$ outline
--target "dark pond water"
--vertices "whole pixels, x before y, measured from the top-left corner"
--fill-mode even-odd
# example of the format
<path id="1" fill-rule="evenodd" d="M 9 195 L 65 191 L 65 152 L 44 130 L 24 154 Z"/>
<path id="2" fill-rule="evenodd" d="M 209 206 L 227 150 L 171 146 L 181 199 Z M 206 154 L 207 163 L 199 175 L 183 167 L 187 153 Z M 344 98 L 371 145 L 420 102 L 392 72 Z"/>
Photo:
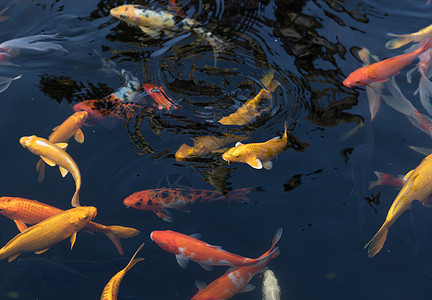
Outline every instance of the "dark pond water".
<path id="1" fill-rule="evenodd" d="M 368 168 L 391 174 L 405 174 L 419 164 L 423 157 L 406 146 L 431 147 L 430 137 L 411 125 L 406 117 L 384 104 L 371 124 L 365 90 L 345 88 L 342 84 L 344 78 L 362 64 L 356 57 L 356 48 L 365 47 L 382 59 L 404 52 L 386 49 L 387 33 L 411 33 L 429 25 L 431 8 L 425 0 L 409 1 L 179 1 L 188 17 L 195 19 L 224 42 L 215 67 L 212 47 L 194 34 L 181 31 L 155 39 L 108 15 L 111 8 L 132 2 L 103 0 L 74 1 L 70 0 L 45 1 L 3 0 L 0 5 L 8 19 L 0 23 L 0 42 L 37 34 L 58 34 L 55 40 L 67 50 L 42 52 L 26 50 L 8 60 L 20 66 L 0 65 L 1 76 L 14 77 L 23 74 L 1 96 L 1 195 L 29 198 L 67 209 L 75 187 L 71 175 L 62 179 L 57 169 L 47 167 L 45 182 L 38 184 L 34 165 L 39 159 L 19 145 L 19 137 L 33 134 L 47 138 L 52 129 L 73 113 L 72 106 L 81 101 L 102 98 L 121 87 L 124 79 L 119 70 L 127 70 L 142 82 L 161 86 L 179 107 L 168 112 L 152 106 L 129 120 L 109 120 L 105 123 L 83 127 L 85 142 L 81 145 L 71 139 L 68 151 L 78 164 L 82 175 L 81 203 L 98 207 L 96 222 L 134 227 L 142 231 L 137 237 L 122 240 L 126 258 L 121 259 L 112 243 L 102 235 L 79 234 L 72 252 L 66 240 L 42 254 L 24 253 L 21 258 L 39 258 L 58 263 L 52 272 L 47 261 L 40 263 L 40 274 L 24 271 L 25 261 L 0 261 L 1 299 L 100 299 L 100 290 L 111 276 L 123 267 L 142 242 L 146 243 L 139 256 L 147 258 L 129 271 L 123 281 L 120 294 L 124 299 L 189 299 L 196 293 L 195 280 L 211 282 L 227 270 L 218 266 L 210 273 L 191 262 L 186 270 L 179 267 L 173 255 L 162 250 L 150 238 L 151 231 L 170 229 L 186 234 L 200 233 L 204 241 L 245 256 L 256 257 L 266 251 L 277 228 L 285 230 L 279 243 L 280 255 L 268 264 L 278 277 L 284 299 L 429 299 L 432 268 L 432 213 L 420 205 L 401 216 L 391 229 L 384 247 L 376 257 L 370 259 L 363 247 L 380 227 L 398 191 L 392 187 L 378 187 L 358 197 L 352 192 L 353 186 L 368 186 Z M 263 142 L 283 133 L 284 121 L 290 129 L 287 148 L 273 160 L 273 170 L 256 170 L 243 163 L 227 164 L 218 154 L 177 162 L 174 155 L 182 143 L 192 145 L 192 137 L 229 133 L 249 136 L 248 142 Z M 134 192 L 164 186 L 167 177 L 172 181 L 181 176 L 183 184 L 195 189 L 218 190 L 223 193 L 239 188 L 260 187 L 249 195 L 250 204 L 218 202 L 191 204 L 191 213 L 172 210 L 174 223 L 165 222 L 151 212 L 126 208 L 122 200 Z M 245 126 L 223 126 L 215 121 L 233 112 L 262 88 L 260 78 L 272 69 L 280 85 L 274 92 L 270 109 Z M 419 79 L 418 72 L 413 72 L 413 84 L 406 83 L 404 70 L 397 78 L 401 90 L 423 114 L 419 98 L 413 95 Z M 2 246 L 18 233 L 15 223 L 3 216 L 0 220 Z M 262 276 L 258 275 L 250 282 L 257 286 L 254 291 L 236 295 L 233 299 L 261 299 Z M 134 1 L 151 8 L 170 10 L 168 1 Z M 367 203 L 362 197 L 375 197 L 380 192 L 379 205 Z M 346 133 L 364 121 L 366 125 L 346 139 Z M 115 63 L 115 69 L 103 70 L 103 60 Z M 72 277 L 67 267 L 80 273 Z M 92 262 L 106 262 L 96 268 Z"/>

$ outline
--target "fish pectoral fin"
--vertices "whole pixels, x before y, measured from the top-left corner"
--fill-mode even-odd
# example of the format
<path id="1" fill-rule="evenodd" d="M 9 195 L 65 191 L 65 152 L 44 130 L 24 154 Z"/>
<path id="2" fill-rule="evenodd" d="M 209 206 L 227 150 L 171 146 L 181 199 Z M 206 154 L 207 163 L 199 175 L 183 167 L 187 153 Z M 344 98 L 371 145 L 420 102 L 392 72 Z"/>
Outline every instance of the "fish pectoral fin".
<path id="1" fill-rule="evenodd" d="M 201 281 L 196 280 L 195 283 L 195 285 L 199 290 L 204 289 L 207 287 L 207 284 Z"/>
<path id="2" fill-rule="evenodd" d="M 64 177 L 68 174 L 68 170 L 60 166 L 59 167 L 60 172 L 62 176 L 63 177 Z"/>
<path id="3" fill-rule="evenodd" d="M 60 125 L 57 126 L 52 129 L 53 132 L 57 130 L 60 126 Z"/>
<path id="4" fill-rule="evenodd" d="M 255 289 L 255 286 L 251 284 L 247 284 L 244 288 L 239 291 L 239 293 L 249 292 Z"/>
<path id="5" fill-rule="evenodd" d="M 15 223 L 20 232 L 21 232 L 27 229 L 27 225 L 20 221 L 14 220 Z"/>
<path id="6" fill-rule="evenodd" d="M 200 239 L 201 238 L 201 234 L 199 233 L 194 233 L 196 234 L 192 234 L 188 236 L 195 238 L 196 239 Z"/>
<path id="7" fill-rule="evenodd" d="M 271 170 L 273 166 L 273 165 L 271 161 L 266 161 L 262 163 L 263 167 L 267 170 Z"/>
<path id="8" fill-rule="evenodd" d="M 208 265 L 203 264 L 199 262 L 198 263 L 204 270 L 208 271 L 212 271 L 213 267 L 214 266 Z"/>
<path id="9" fill-rule="evenodd" d="M 186 268 L 189 262 L 189 259 L 188 259 L 181 255 L 175 255 L 176 257 L 176 259 L 180 267 L 185 268 Z"/>
<path id="10" fill-rule="evenodd" d="M 75 231 L 71 236 L 70 238 L 71 246 L 71 251 L 75 243 L 77 234 Z"/>
<path id="11" fill-rule="evenodd" d="M 56 163 L 51 160 L 50 159 L 43 156 L 41 156 L 42 160 L 47 164 L 52 167 L 56 165 Z"/>
<path id="12" fill-rule="evenodd" d="M 75 132 L 74 137 L 74 139 L 79 143 L 83 143 L 84 141 L 84 135 L 81 129 L 79 129 Z"/>
<path id="13" fill-rule="evenodd" d="M 243 143 L 239 142 L 238 141 L 235 145 L 235 147 L 237 147 L 241 145 L 243 145 Z"/>
<path id="14" fill-rule="evenodd" d="M 250 159 L 247 163 L 252 167 L 256 169 L 262 169 L 263 167 L 263 166 L 260 160 L 256 158 L 255 159 L 251 158 L 253 159 Z"/>
<path id="15" fill-rule="evenodd" d="M 139 26 L 140 29 L 146 34 L 152 37 L 152 38 L 156 38 L 160 36 L 160 31 L 154 30 L 144 26 Z"/>
<path id="16" fill-rule="evenodd" d="M 35 251 L 35 254 L 41 254 L 45 252 L 51 248 L 47 248 L 39 251 Z"/>
<path id="17" fill-rule="evenodd" d="M 170 212 L 166 210 L 154 210 L 154 212 L 157 216 L 161 218 L 165 221 L 169 222 L 173 222 L 173 218 Z"/>
<path id="18" fill-rule="evenodd" d="M 66 143 L 55 143 L 55 145 L 63 150 L 66 150 L 68 146 L 68 144 Z"/>
<path id="19" fill-rule="evenodd" d="M 403 180 L 406 181 L 412 173 L 414 170 L 409 171 L 404 177 Z"/>
<path id="20" fill-rule="evenodd" d="M 8 262 L 10 262 L 16 259 L 21 253 L 18 253 L 13 255 L 9 257 L 8 258 Z"/>

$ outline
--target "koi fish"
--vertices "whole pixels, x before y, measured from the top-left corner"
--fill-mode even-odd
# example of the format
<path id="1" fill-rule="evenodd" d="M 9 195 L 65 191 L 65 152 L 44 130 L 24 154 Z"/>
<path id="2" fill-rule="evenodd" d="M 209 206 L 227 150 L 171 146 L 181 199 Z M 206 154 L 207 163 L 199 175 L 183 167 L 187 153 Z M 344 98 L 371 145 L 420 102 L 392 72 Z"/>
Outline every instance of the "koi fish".
<path id="1" fill-rule="evenodd" d="M 369 243 L 366 244 L 364 248 L 368 248 L 368 257 L 373 257 L 381 250 L 385 242 L 389 229 L 401 214 L 410 209 L 412 201 L 417 200 L 424 205 L 427 198 L 432 192 L 432 186 L 430 183 L 432 176 L 432 154 L 423 159 L 419 166 L 407 173 L 403 180 L 407 180 L 396 197 L 388 212 L 385 222 Z"/>
<path id="2" fill-rule="evenodd" d="M 210 32 L 205 29 L 198 21 L 179 15 L 176 15 L 166 11 L 160 10 L 158 11 L 152 10 L 140 5 L 121 5 L 123 6 L 116 7 L 110 10 L 110 15 L 127 23 L 138 27 L 146 34 L 153 38 L 159 37 L 162 32 L 169 35 L 174 31 L 180 29 L 187 31 L 192 31 L 211 45 L 215 56 L 215 61 L 222 49 L 222 41 Z"/>
<path id="3" fill-rule="evenodd" d="M 387 174 L 377 171 L 373 171 L 376 176 L 377 176 L 377 180 L 371 181 L 370 180 L 369 190 L 377 186 L 392 186 L 397 188 L 401 188 L 404 184 L 405 182 L 404 177 L 406 176 L 402 175 L 395 175 Z"/>
<path id="4" fill-rule="evenodd" d="M 101 296 L 100 300 L 116 300 L 121 282 L 126 273 L 137 263 L 145 259 L 143 258 L 135 258 L 139 251 L 141 250 L 144 245 L 144 242 L 136 251 L 129 262 L 126 267 L 114 275 L 105 286 Z"/>
<path id="5" fill-rule="evenodd" d="M 387 33 L 388 36 L 396 37 L 396 38 L 389 41 L 384 45 L 388 49 L 396 49 L 401 47 L 411 42 L 419 42 L 424 40 L 432 34 L 432 25 L 430 25 L 414 33 L 408 34 L 404 34 L 400 35 L 392 33 Z"/>
<path id="6" fill-rule="evenodd" d="M 36 224 L 46 219 L 62 212 L 64 210 L 37 201 L 18 197 L 0 197 L 0 214 L 1 214 L 13 220 L 21 232 L 27 229 L 27 224 L 32 225 Z M 105 234 L 114 244 L 121 256 L 124 253 L 121 244 L 120 239 L 133 237 L 139 234 L 140 232 L 133 228 L 115 225 L 113 226 L 107 226 L 90 221 L 82 230 L 91 233 L 99 232 Z"/>
<path id="7" fill-rule="evenodd" d="M 160 188 L 158 189 L 152 189 L 136 192 L 126 198 L 123 202 L 126 206 L 135 208 L 141 210 L 153 211 L 157 216 L 168 222 L 172 222 L 173 219 L 168 209 L 177 209 L 189 213 L 191 210 L 186 206 L 199 201 L 204 202 L 209 202 L 219 200 L 237 201 L 245 203 L 248 203 L 249 199 L 245 195 L 255 188 L 248 188 L 238 189 L 231 191 L 226 195 L 222 195 L 217 191 L 199 189 L 183 188 Z"/>
<path id="8" fill-rule="evenodd" d="M 236 142 L 240 142 L 248 138 L 244 136 L 226 135 L 220 138 L 213 136 L 205 136 L 193 138 L 193 146 L 189 146 L 186 144 L 182 144 L 176 152 L 175 155 L 176 160 L 179 161 L 184 160 L 191 157 L 204 156 L 211 153 L 219 152 L 222 147 L 228 144 Z"/>
<path id="9" fill-rule="evenodd" d="M 142 85 L 142 87 L 148 94 L 156 103 L 157 104 L 157 108 L 160 110 L 164 109 L 169 110 L 172 108 L 177 109 L 176 105 L 175 105 L 173 100 L 167 96 L 165 91 L 160 87 L 154 85 L 150 83 L 147 83 Z"/>
<path id="10" fill-rule="evenodd" d="M 418 67 L 420 73 L 420 77 L 418 91 L 420 96 L 420 100 L 423 106 L 430 115 L 432 115 L 432 106 L 430 102 L 430 98 L 432 97 L 432 83 L 429 79 L 432 75 L 432 67 L 431 69 L 432 61 L 432 51 L 430 50 L 423 53 L 420 57 L 420 61 Z"/>
<path id="11" fill-rule="evenodd" d="M 270 257 L 277 252 L 277 248 L 268 253 L 264 256 L 254 259 L 243 257 L 226 251 L 217 246 L 210 245 L 194 237 L 195 235 L 188 236 L 181 233 L 169 230 L 163 231 L 154 231 L 150 234 L 150 238 L 160 247 L 166 251 L 175 254 L 177 262 L 182 268 L 186 268 L 189 261 L 190 260 L 197 262 L 200 266 L 209 271 L 212 266 L 248 266 L 259 267 L 265 265 Z"/>
<path id="12" fill-rule="evenodd" d="M 4 16 L 3 13 L 5 13 L 9 8 L 10 7 L 6 7 L 6 8 L 0 11 L 0 22 L 2 22 L 8 19 L 10 17 L 8 16 Z"/>
<path id="13" fill-rule="evenodd" d="M 283 137 L 276 137 L 266 142 L 261 143 L 257 143 L 243 144 L 241 142 L 237 142 L 235 146 L 224 153 L 223 152 L 222 158 L 229 163 L 232 162 L 243 162 L 248 164 L 252 167 L 256 169 L 262 169 L 263 167 L 268 170 L 272 169 L 273 164 L 270 160 L 280 153 L 284 149 L 287 144 L 287 128 L 285 124 L 285 131 Z"/>
<path id="14" fill-rule="evenodd" d="M 68 153 L 62 149 L 66 149 L 67 145 L 66 143 L 60 143 L 54 144 L 43 138 L 33 135 L 29 136 L 21 137 L 19 141 L 22 146 L 27 149 L 31 152 L 35 154 L 40 156 L 44 162 L 51 166 L 58 165 L 62 177 L 64 177 L 70 172 L 74 178 L 76 186 L 76 190 L 72 198 L 71 205 L 74 207 L 80 205 L 79 200 L 79 193 L 81 185 L 81 176 L 80 172 L 76 163 Z"/>
<path id="15" fill-rule="evenodd" d="M 64 121 L 62 124 L 54 128 L 52 134 L 48 137 L 49 142 L 54 144 L 59 143 L 67 143 L 73 135 L 75 139 L 78 143 L 84 143 L 84 135 L 81 129 L 85 122 L 88 117 L 88 113 L 85 111 L 80 111 L 75 113 Z M 36 169 L 38 173 L 38 182 L 42 182 L 44 180 L 44 176 L 45 164 L 41 158 L 36 165 Z"/>
<path id="16" fill-rule="evenodd" d="M 274 272 L 269 269 L 264 272 L 264 273 L 262 289 L 263 296 L 263 300 L 280 300 L 280 287 L 278 283 L 278 281 L 274 274 Z"/>
<path id="17" fill-rule="evenodd" d="M 258 273 L 262 272 L 266 267 L 266 263 L 279 255 L 279 250 L 275 246 L 282 234 L 282 228 L 279 228 L 274 236 L 271 247 L 269 250 L 259 257 L 259 259 L 266 257 L 265 262 L 259 266 L 251 266 L 233 267 L 228 270 L 225 274 L 209 284 L 208 286 L 200 282 L 196 282 L 197 287 L 200 289 L 197 294 L 193 296 L 191 300 L 202 300 L 215 299 L 220 300 L 231 299 L 236 293 L 247 292 L 252 290 L 256 287 L 247 283 Z"/>
<path id="18" fill-rule="evenodd" d="M 23 75 L 19 75 L 15 77 L 14 78 L 2 76 L 0 76 L 0 93 L 4 92 L 10 85 L 13 81 L 20 79 L 22 76 Z"/>
<path id="19" fill-rule="evenodd" d="M 91 206 L 85 207 L 80 206 L 64 211 L 45 220 L 35 225 L 30 227 L 17 235 L 2 248 L 0 250 L 0 260 L 7 258 L 9 262 L 14 260 L 23 252 L 35 252 L 36 254 L 40 254 L 46 251 L 52 246 L 70 237 L 72 249 L 76 239 L 76 233 L 82 229 L 87 223 L 95 217 L 97 213 L 97 209 Z"/>
<path id="20" fill-rule="evenodd" d="M 361 85 L 367 85 L 374 82 L 382 82 L 387 81 L 388 77 L 393 76 L 397 74 L 405 67 L 412 63 L 412 61 L 416 58 L 421 54 L 428 50 L 432 47 L 432 37 L 430 37 L 421 47 L 411 52 L 406 53 L 383 60 L 360 68 L 352 72 L 343 82 L 344 86 L 351 87 Z"/>

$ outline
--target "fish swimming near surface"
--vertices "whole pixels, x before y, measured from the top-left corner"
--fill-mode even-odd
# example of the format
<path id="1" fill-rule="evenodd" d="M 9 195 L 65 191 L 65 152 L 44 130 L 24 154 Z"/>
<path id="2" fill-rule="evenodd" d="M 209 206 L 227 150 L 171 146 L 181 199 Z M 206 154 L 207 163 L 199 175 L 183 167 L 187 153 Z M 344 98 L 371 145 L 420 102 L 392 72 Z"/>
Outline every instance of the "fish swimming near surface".
<path id="1" fill-rule="evenodd" d="M 232 267 L 223 275 L 211 283 L 207 286 L 203 283 L 196 281 L 196 286 L 200 289 L 197 294 L 193 296 L 191 300 L 206 300 L 215 299 L 220 300 L 231 299 L 234 295 L 238 293 L 252 291 L 256 287 L 248 283 L 256 274 L 261 272 L 265 269 L 268 262 L 279 255 L 279 249 L 274 247 L 281 237 L 282 233 L 282 228 L 279 228 L 276 233 L 273 239 L 272 244 L 269 250 L 259 257 L 260 258 L 266 257 L 266 261 L 260 266 L 254 266 Z M 262 298 L 265 299 L 280 299 L 278 298 Z"/>
<path id="2" fill-rule="evenodd" d="M 202 26 L 198 21 L 185 17 L 180 14 L 175 14 L 162 10 L 152 10 L 140 5 L 121 5 L 110 10 L 110 15 L 127 23 L 138 27 L 146 34 L 153 38 L 159 37 L 163 33 L 171 36 L 171 33 L 180 29 L 186 31 L 191 31 L 198 35 L 198 37 L 208 42 L 212 46 L 215 58 L 215 62 L 223 47 L 223 42 L 217 37 Z"/>
<path id="3" fill-rule="evenodd" d="M 186 268 L 189 260 L 195 261 L 206 270 L 211 270 L 211 266 L 248 266 L 259 267 L 267 263 L 268 259 L 278 250 L 274 249 L 266 255 L 256 259 L 248 258 L 225 251 L 218 246 L 214 246 L 200 240 L 194 236 L 198 237 L 198 235 L 189 236 L 181 233 L 169 230 L 165 230 L 163 231 L 154 231 L 150 234 L 150 238 L 160 247 L 166 251 L 175 254 L 177 262 L 181 267 Z"/>
<path id="4" fill-rule="evenodd" d="M 432 179 L 432 154 L 423 159 L 419 166 L 407 173 L 405 177 L 406 182 L 405 183 L 396 197 L 388 212 L 385 222 L 369 243 L 365 244 L 365 248 L 368 248 L 368 256 L 371 257 L 375 256 L 382 248 L 385 242 L 389 229 L 394 223 L 400 215 L 411 208 L 411 203 L 415 200 L 417 200 L 425 206 L 427 197 L 432 193 L 432 186 L 430 182 Z"/>
<path id="5" fill-rule="evenodd" d="M 21 232 L 27 229 L 27 225 L 33 225 L 62 212 L 63 210 L 44 203 L 33 200 L 17 197 L 0 197 L 0 214 L 1 214 L 13 220 Z M 107 226 L 90 221 L 82 230 L 91 233 L 95 233 L 99 232 L 104 234 L 113 242 L 121 256 L 124 253 L 121 244 L 120 239 L 129 238 L 133 237 L 139 234 L 141 232 L 133 228 L 115 225 Z"/>
<path id="6" fill-rule="evenodd" d="M 273 271 L 269 269 L 264 272 L 262 291 L 263 295 L 262 299 L 265 300 L 279 300 L 281 299 L 280 294 L 280 287 L 278 283 L 278 281 Z"/>
<path id="7" fill-rule="evenodd" d="M 394 49 L 399 48 L 411 42 L 419 42 L 424 40 L 430 36 L 431 36 L 432 32 L 432 25 L 430 25 L 414 33 L 406 34 L 401 34 L 387 33 L 388 36 L 396 37 L 396 38 L 389 41 L 384 45 L 388 49 Z"/>
<path id="8" fill-rule="evenodd" d="M 70 172 L 75 180 L 76 188 L 75 192 L 72 198 L 71 205 L 74 207 L 80 205 L 79 198 L 79 193 L 81 186 L 81 175 L 78 167 L 76 163 L 68 153 L 62 149 L 66 149 L 67 145 L 66 143 L 60 143 L 54 144 L 43 138 L 33 135 L 29 136 L 21 137 L 19 141 L 22 146 L 27 149 L 31 152 L 35 154 L 40 156 L 44 162 L 51 166 L 59 165 L 60 174 L 64 177 Z"/>
<path id="9" fill-rule="evenodd" d="M 216 153 L 222 151 L 221 148 L 228 144 L 243 141 L 248 138 L 245 136 L 228 135 L 228 134 L 222 137 L 208 136 L 204 136 L 193 138 L 193 147 L 186 144 L 182 144 L 176 152 L 175 157 L 177 161 L 181 161 L 191 157 L 195 157 L 204 156 L 211 153 Z"/>
<path id="10" fill-rule="evenodd" d="M 90 206 L 86 207 L 80 206 L 62 212 L 47 219 L 46 219 L 35 225 L 30 227 L 17 235 L 2 248 L 0 250 L 0 260 L 7 258 L 9 262 L 14 260 L 16 258 L 23 252 L 35 252 L 39 254 L 44 252 L 54 245 L 70 237 L 72 249 L 76 239 L 76 233 L 89 223 L 97 214 L 97 208 Z"/>
<path id="11" fill-rule="evenodd" d="M 106 285 L 102 293 L 100 300 L 116 300 L 121 282 L 126 273 L 137 263 L 145 259 L 143 258 L 135 258 L 138 253 L 142 248 L 144 246 L 144 242 L 136 251 L 134 255 L 132 257 L 130 261 L 125 268 L 120 271 L 113 276 Z"/>
<path id="12" fill-rule="evenodd" d="M 177 107 L 172 99 L 168 97 L 166 93 L 163 89 L 162 87 L 156 86 L 150 83 L 147 83 L 142 85 L 142 89 L 155 101 L 156 105 L 159 110 L 168 110 L 168 112 L 171 108 L 176 109 L 177 109 Z"/>
<path id="13" fill-rule="evenodd" d="M 374 82 L 382 82 L 387 81 L 388 78 L 397 74 L 404 68 L 410 64 L 411 64 L 413 60 L 423 53 L 428 50 L 432 47 L 432 37 L 430 37 L 421 47 L 413 51 L 389 58 L 360 68 L 352 72 L 343 82 L 344 86 L 351 87 L 361 85 L 367 85 Z"/>
<path id="14" fill-rule="evenodd" d="M 53 129 L 53 133 L 49 136 L 48 141 L 54 144 L 59 143 L 67 143 L 73 135 L 75 139 L 78 143 L 84 143 L 84 135 L 81 129 L 85 122 L 88 117 L 88 113 L 85 111 L 80 111 L 75 113 L 64 121 L 61 125 L 58 126 Z M 38 173 L 38 182 L 42 182 L 44 180 L 44 176 L 45 164 L 41 158 L 36 165 L 36 169 Z"/>
<path id="15" fill-rule="evenodd" d="M 180 188 L 161 188 L 157 189 L 152 189 L 136 192 L 126 198 L 123 202 L 126 206 L 135 208 L 141 210 L 153 211 L 157 216 L 168 222 L 172 222 L 173 219 L 168 209 L 177 209 L 189 213 L 190 211 L 188 205 L 199 201 L 204 202 L 209 202 L 218 200 L 233 201 L 248 203 L 248 198 L 244 195 L 246 194 L 255 189 L 256 188 L 248 188 L 238 189 L 229 192 L 225 195 L 223 195 L 217 191 L 206 190 L 202 189 Z"/>
<path id="16" fill-rule="evenodd" d="M 272 169 L 273 164 L 270 160 L 280 153 L 286 147 L 287 143 L 287 127 L 285 123 L 285 129 L 283 137 L 276 137 L 266 142 L 261 143 L 257 143 L 243 144 L 237 141 L 236 146 L 223 153 L 222 158 L 229 163 L 232 162 L 241 162 L 249 164 L 252 167 L 256 169 L 262 169 L 263 167 L 268 170 Z"/>

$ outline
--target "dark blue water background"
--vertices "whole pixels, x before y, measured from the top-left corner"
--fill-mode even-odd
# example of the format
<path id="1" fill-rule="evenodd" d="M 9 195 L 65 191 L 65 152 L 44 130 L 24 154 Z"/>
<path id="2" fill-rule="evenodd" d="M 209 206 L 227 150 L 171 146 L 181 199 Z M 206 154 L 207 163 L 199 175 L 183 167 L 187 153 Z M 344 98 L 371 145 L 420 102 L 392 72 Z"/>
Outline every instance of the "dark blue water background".
<path id="1" fill-rule="evenodd" d="M 82 100 L 102 98 L 122 85 L 121 76 L 101 72 L 101 59 L 93 50 L 116 63 L 117 69 L 127 69 L 142 81 L 162 85 L 170 97 L 179 102 L 179 109 L 168 113 L 155 112 L 153 118 L 137 124 L 121 122 L 108 126 L 84 127 L 85 143 L 81 145 L 71 140 L 68 150 L 80 167 L 83 179 L 80 203 L 98 207 L 97 222 L 135 227 L 141 231 L 140 236 L 121 241 L 128 259 L 143 241 L 146 245 L 138 256 L 147 258 L 128 273 L 121 285 L 122 295 L 134 299 L 190 299 L 196 292 L 194 280 L 210 282 L 224 273 L 227 268 L 219 267 L 208 273 L 193 262 L 185 270 L 178 266 L 173 255 L 162 250 L 148 238 L 151 231 L 169 229 L 187 234 L 201 233 L 204 241 L 245 256 L 256 257 L 266 251 L 277 228 L 283 226 L 284 232 L 279 244 L 281 255 L 268 264 L 279 280 L 283 299 L 429 299 L 431 276 L 431 214 L 419 205 L 403 215 L 391 229 L 383 250 L 371 260 L 363 248 L 381 225 L 398 190 L 388 187 L 377 188 L 381 195 L 377 212 L 350 193 L 353 186 L 343 154 L 374 136 L 371 168 L 393 174 L 405 174 L 420 163 L 423 156 L 411 150 L 406 145 L 430 147 L 431 139 L 410 124 L 405 117 L 384 104 L 372 124 L 342 142 L 341 137 L 363 119 L 369 120 L 365 90 L 345 88 L 342 84 L 344 77 L 362 64 L 354 56 L 356 47 L 366 47 L 382 59 L 399 54 L 404 50 L 386 50 L 387 32 L 410 33 L 429 25 L 431 6 L 426 6 L 425 0 L 409 1 L 180 1 L 187 15 L 198 20 L 224 41 L 225 48 L 214 68 L 211 47 L 191 34 L 169 43 L 184 32 L 154 40 L 108 14 L 111 8 L 132 2 L 116 1 L 53 1 L 3 0 L 0 9 L 7 7 L 9 19 L 0 24 L 0 41 L 42 33 L 59 35 L 58 40 L 69 53 L 25 51 L 11 60 L 20 67 L 0 67 L 2 76 L 24 75 L 1 94 L 1 195 L 25 197 L 68 209 L 75 183 L 70 175 L 63 179 L 56 168 L 47 169 L 45 182 L 37 184 L 35 169 L 37 158 L 18 143 L 19 137 L 34 134 L 45 137 L 72 113 L 72 105 Z M 192 205 L 190 214 L 174 211 L 174 223 L 166 223 L 150 212 L 124 208 L 123 199 L 133 192 L 156 187 L 166 175 L 183 175 L 193 188 L 228 190 L 250 186 L 263 188 L 250 194 L 250 204 L 233 203 L 229 208 L 224 201 Z M 175 162 L 174 153 L 182 143 L 192 144 L 191 137 L 227 132 L 250 135 L 248 142 L 261 142 L 282 134 L 285 120 L 291 127 L 290 144 L 274 161 L 272 171 L 253 169 L 245 164 L 236 163 L 228 165 L 217 155 L 185 162 Z M 16 262 L 0 261 L 0 278 L 4 283 L 0 299 L 99 299 L 94 286 L 66 276 L 60 267 L 55 280 L 24 275 Z M 67 265 L 86 274 L 101 286 L 128 261 L 108 261 L 119 256 L 116 249 L 105 236 L 79 233 L 73 252 L 66 240 L 38 257 L 48 259 L 59 255 Z M 231 128 L 217 125 L 218 118 L 229 114 L 260 90 L 260 77 L 272 68 L 281 87 L 276 90 L 272 109 L 247 126 Z M 404 71 L 397 77 L 402 91 L 422 113 L 418 96 L 412 96 L 420 77 L 415 73 L 412 86 L 407 84 Z M 18 233 L 11 220 L 0 217 L 1 246 Z M 233 299 L 261 299 L 261 275 L 251 281 L 258 287 L 255 291 L 237 295 Z M 150 7 L 167 9 L 168 1 L 134 1 Z M 96 271 L 85 271 L 90 262 L 109 262 Z M 142 134 L 145 141 L 137 144 L 128 134 Z M 24 253 L 21 258 L 35 258 L 35 253 Z M 154 153 L 144 153 L 149 144 Z M 359 207 L 365 214 L 359 217 Z"/>

